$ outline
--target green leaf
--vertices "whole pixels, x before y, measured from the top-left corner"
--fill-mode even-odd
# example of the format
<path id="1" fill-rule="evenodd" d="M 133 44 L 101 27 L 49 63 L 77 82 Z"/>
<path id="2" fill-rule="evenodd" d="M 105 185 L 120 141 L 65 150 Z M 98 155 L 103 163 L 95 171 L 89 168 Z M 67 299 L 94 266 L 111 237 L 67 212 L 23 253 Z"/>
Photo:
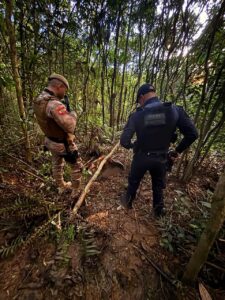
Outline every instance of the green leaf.
<path id="1" fill-rule="evenodd" d="M 189 225 L 191 228 L 198 229 L 199 227 L 197 225 L 193 224 L 189 224 Z"/>

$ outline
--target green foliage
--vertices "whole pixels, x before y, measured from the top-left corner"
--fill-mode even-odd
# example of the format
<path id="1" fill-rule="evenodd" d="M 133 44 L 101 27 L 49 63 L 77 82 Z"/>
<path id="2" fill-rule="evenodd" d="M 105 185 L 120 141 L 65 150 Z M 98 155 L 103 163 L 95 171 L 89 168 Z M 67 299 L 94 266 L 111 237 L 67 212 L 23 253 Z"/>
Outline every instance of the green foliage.
<path id="1" fill-rule="evenodd" d="M 0 251 L 0 256 L 3 258 L 5 258 L 15 253 L 18 248 L 24 243 L 23 237 L 22 236 L 18 236 L 18 237 L 14 239 L 11 243 L 12 244 L 1 246 Z"/>
<path id="2" fill-rule="evenodd" d="M 21 198 L 19 196 L 11 206 L 9 206 L 0 209 L 0 216 L 5 219 L 10 219 L 14 218 L 23 220 L 26 218 L 31 218 L 35 216 L 38 216 L 47 215 L 60 209 L 62 209 L 62 205 L 58 204 L 57 206 L 55 203 L 49 201 L 45 201 L 38 199 L 30 197 L 28 199 L 27 197 Z"/>
<path id="3" fill-rule="evenodd" d="M 99 251 L 97 246 L 96 243 L 94 235 L 94 230 L 89 230 L 89 232 L 85 226 L 78 226 L 77 230 L 78 236 L 78 240 L 81 246 L 80 249 L 80 254 L 83 261 L 85 261 L 88 257 L 92 256 L 96 256 L 100 254 L 102 252 L 100 251 Z"/>
<path id="4" fill-rule="evenodd" d="M 126 1 L 92 2 L 82 1 L 71 3 L 63 1 L 43 4 L 38 2 L 13 2 L 12 21 L 15 31 L 17 52 L 23 99 L 27 118 L 26 126 L 30 133 L 36 133 L 32 108 L 32 102 L 35 96 L 44 88 L 48 75 L 52 72 L 62 73 L 68 78 L 70 85 L 71 106 L 75 109 L 78 115 L 78 133 L 82 137 L 82 142 L 89 138 L 88 133 L 94 127 L 102 128 L 103 134 L 109 142 L 115 137 L 116 132 L 125 122 L 135 101 L 135 96 L 138 86 L 145 81 L 150 81 L 156 86 L 159 96 L 163 99 L 172 100 L 184 106 L 193 118 L 199 108 L 199 115 L 196 119 L 199 126 L 208 120 L 211 112 L 216 108 L 214 120 L 204 130 L 204 134 L 210 134 L 213 139 L 215 132 L 211 129 L 221 121 L 224 104 L 214 106 L 223 89 L 224 75 L 224 59 L 223 42 L 225 33 L 219 13 L 222 4 L 217 1 L 208 3 L 204 2 L 200 4 L 195 0 L 192 5 L 176 3 L 159 3 L 152 1 Z M 2 33 L 3 42 L 0 47 L 0 81 L 2 88 L 0 94 L 1 103 L 0 108 L 0 134 L 3 141 L 7 140 L 13 142 L 23 137 L 24 133 L 19 123 L 14 80 L 12 76 L 10 61 L 9 33 L 6 29 L 5 13 L 6 7 L 6 2 L 0 6 L 0 25 Z M 210 16 L 206 28 L 199 19 L 200 8 Z M 47 178 L 50 174 L 50 166 L 44 163 L 39 173 Z M 199 32 L 200 25 L 205 30 L 197 40 L 195 33 Z M 209 139 L 201 150 L 204 154 L 211 139 Z M 215 148 L 218 149 L 221 138 L 215 141 Z M 205 92 L 203 82 L 207 75 L 207 79 Z M 224 127 L 220 130 L 222 138 L 224 131 Z M 208 64 L 208 71 L 204 68 Z"/>
<path id="5" fill-rule="evenodd" d="M 196 243 L 205 227 L 206 222 L 209 216 L 209 210 L 211 206 L 210 202 L 212 194 L 211 192 L 207 193 L 203 201 L 198 201 L 198 205 L 197 208 L 187 195 L 181 191 L 177 190 L 178 196 L 175 198 L 171 209 L 166 216 L 162 218 L 158 221 L 161 233 L 162 233 L 160 243 L 161 246 L 171 252 L 179 252 L 187 254 L 190 249 L 192 249 L 193 244 Z M 198 209 L 198 212 L 195 210 Z"/>
<path id="6" fill-rule="evenodd" d="M 48 178 L 51 174 L 51 162 L 46 162 L 42 164 L 39 170 L 39 174 L 45 178 Z"/>
<path id="7" fill-rule="evenodd" d="M 63 204 L 57 204 L 54 202 L 43 200 L 41 194 L 40 196 L 36 195 L 30 196 L 24 195 L 16 198 L 14 201 L 11 199 L 12 204 L 8 206 L 0 208 L 0 212 L 1 222 L 0 221 L 1 231 L 9 232 L 13 232 L 17 237 L 12 241 L 8 245 L 8 242 L 0 248 L 0 253 L 2 257 L 6 257 L 10 255 L 15 254 L 17 250 L 22 248 L 23 250 L 28 246 L 35 242 L 38 238 L 44 234 L 51 228 L 51 224 L 57 215 L 53 215 L 58 211 L 62 211 L 64 207 Z"/>
<path id="8" fill-rule="evenodd" d="M 68 256 L 68 249 L 72 242 L 74 241 L 76 232 L 74 224 L 70 224 L 65 226 L 61 229 L 60 230 L 55 227 L 54 228 L 53 236 L 55 237 L 57 245 L 57 250 L 55 259 L 57 260 L 59 265 L 62 266 L 68 266 L 68 265 L 70 261 L 70 256 Z"/>
<path id="9" fill-rule="evenodd" d="M 22 248 L 22 251 L 24 251 L 26 247 L 27 247 L 32 244 L 49 229 L 49 227 L 52 221 L 52 219 L 48 220 L 41 225 L 37 226 L 34 231 L 26 236 L 19 236 L 17 237 L 8 245 L 1 246 L 0 251 L 0 253 L 1 257 L 5 258 L 11 255 L 15 254 L 15 253 L 18 249 Z"/>
<path id="10" fill-rule="evenodd" d="M 31 234 L 26 237 L 26 239 L 23 244 L 22 251 L 24 251 L 26 247 L 27 247 L 34 243 L 37 239 L 48 231 L 55 216 L 46 221 L 44 223 L 37 227 L 35 229 Z"/>
<path id="11" fill-rule="evenodd" d="M 92 176 L 92 172 L 89 170 L 85 168 L 83 168 L 82 173 L 83 178 L 86 179 L 90 177 L 91 174 Z"/>
<path id="12" fill-rule="evenodd" d="M 76 232 L 74 224 L 70 224 L 68 225 L 63 227 L 62 230 L 57 230 L 55 231 L 57 244 L 61 244 L 62 241 L 67 245 L 71 244 L 74 240 Z"/>
<path id="13" fill-rule="evenodd" d="M 12 79 L 8 73 L 7 71 L 7 67 L 5 63 L 1 62 L 0 63 L 0 84 L 2 87 L 9 88 L 13 83 Z"/>

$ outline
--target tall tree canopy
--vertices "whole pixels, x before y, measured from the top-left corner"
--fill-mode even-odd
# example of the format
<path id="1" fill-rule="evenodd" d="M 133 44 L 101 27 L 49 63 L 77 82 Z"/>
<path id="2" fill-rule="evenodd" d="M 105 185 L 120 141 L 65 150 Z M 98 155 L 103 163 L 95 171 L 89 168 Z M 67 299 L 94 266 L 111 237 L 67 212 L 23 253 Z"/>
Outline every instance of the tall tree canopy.
<path id="1" fill-rule="evenodd" d="M 225 1 L 154 1 L 150 0 L 110 1 L 24 1 L 3 1 L 0 5 L 0 24 L 1 32 L 0 59 L 0 79 L 1 83 L 0 94 L 1 107 L 0 112 L 1 134 L 4 139 L 11 127 L 17 126 L 14 116 L 18 115 L 17 121 L 23 125 L 21 132 L 17 130 L 16 135 L 24 135 L 28 152 L 30 148 L 28 135 L 32 133 L 33 128 L 32 100 L 45 84 L 49 74 L 53 72 L 61 73 L 67 77 L 71 84 L 70 96 L 72 104 L 78 112 L 80 129 L 87 131 L 91 128 L 104 126 L 113 136 L 121 127 L 134 107 L 137 88 L 142 82 L 150 82 L 155 85 L 161 99 L 183 105 L 195 121 L 200 132 L 200 139 L 183 175 L 183 180 L 189 180 L 195 166 L 200 166 L 210 149 L 218 146 L 224 133 L 225 110 L 223 101 L 225 88 L 224 17 Z M 207 16 L 205 23 L 200 20 L 203 15 Z M 14 101 L 16 91 L 18 106 Z"/>

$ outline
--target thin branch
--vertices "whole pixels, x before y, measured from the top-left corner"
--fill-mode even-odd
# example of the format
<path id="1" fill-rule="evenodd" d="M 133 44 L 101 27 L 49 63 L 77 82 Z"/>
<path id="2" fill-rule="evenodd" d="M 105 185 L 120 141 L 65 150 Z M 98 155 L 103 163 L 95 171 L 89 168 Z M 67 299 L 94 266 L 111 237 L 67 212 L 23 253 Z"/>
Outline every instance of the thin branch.
<path id="1" fill-rule="evenodd" d="M 171 285 L 176 286 L 175 283 L 175 281 L 171 278 L 170 278 L 168 274 L 167 274 L 162 270 L 147 256 L 145 254 L 140 248 L 134 245 L 133 246 L 140 254 L 144 256 L 149 263 L 164 277 L 162 278 L 165 278 Z"/>
<path id="2" fill-rule="evenodd" d="M 77 214 L 77 212 L 82 204 L 85 198 L 89 191 L 92 184 L 96 179 L 99 175 L 103 167 L 107 161 L 117 149 L 119 146 L 119 141 L 113 148 L 109 154 L 103 159 L 94 175 L 92 177 L 84 189 L 82 193 L 72 211 L 72 216 Z"/>

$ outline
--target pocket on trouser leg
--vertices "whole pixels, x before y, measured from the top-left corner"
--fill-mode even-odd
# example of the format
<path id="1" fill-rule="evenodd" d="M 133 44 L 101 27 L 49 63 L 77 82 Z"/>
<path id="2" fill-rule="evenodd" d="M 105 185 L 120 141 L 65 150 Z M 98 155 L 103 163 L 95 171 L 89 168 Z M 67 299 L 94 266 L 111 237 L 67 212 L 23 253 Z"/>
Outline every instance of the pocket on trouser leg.
<path id="1" fill-rule="evenodd" d="M 53 157 L 52 164 L 52 174 L 53 178 L 58 186 L 61 187 L 65 186 L 64 185 L 63 171 L 64 163 L 62 158 L 60 157 Z"/>
<path id="2" fill-rule="evenodd" d="M 72 186 L 74 188 L 79 188 L 81 181 L 81 173 L 80 169 L 74 169 L 76 170 L 72 170 L 71 176 Z"/>
<path id="3" fill-rule="evenodd" d="M 76 179 L 78 180 L 72 180 L 72 188 L 77 189 L 80 187 L 81 179 Z"/>
<path id="4" fill-rule="evenodd" d="M 73 170 L 71 174 L 72 188 L 73 190 L 71 196 L 73 198 L 78 197 L 80 192 L 79 190 L 81 182 L 81 173 L 79 169 L 77 170 Z"/>

